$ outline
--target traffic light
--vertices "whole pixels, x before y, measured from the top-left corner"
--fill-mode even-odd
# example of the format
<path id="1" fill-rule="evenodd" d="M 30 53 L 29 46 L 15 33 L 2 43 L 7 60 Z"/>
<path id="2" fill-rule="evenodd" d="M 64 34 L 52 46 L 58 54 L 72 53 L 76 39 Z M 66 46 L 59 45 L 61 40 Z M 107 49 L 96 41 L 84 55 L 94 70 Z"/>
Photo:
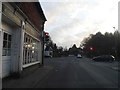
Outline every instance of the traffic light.
<path id="1" fill-rule="evenodd" d="M 49 37 L 50 39 L 49 34 L 50 33 L 45 32 L 44 35 L 44 40 L 45 42 L 49 41 Z"/>
<path id="2" fill-rule="evenodd" d="M 89 48 L 92 52 L 93 51 L 93 47 L 90 46 Z"/>
<path id="3" fill-rule="evenodd" d="M 46 36 L 49 36 L 49 33 L 45 33 Z"/>

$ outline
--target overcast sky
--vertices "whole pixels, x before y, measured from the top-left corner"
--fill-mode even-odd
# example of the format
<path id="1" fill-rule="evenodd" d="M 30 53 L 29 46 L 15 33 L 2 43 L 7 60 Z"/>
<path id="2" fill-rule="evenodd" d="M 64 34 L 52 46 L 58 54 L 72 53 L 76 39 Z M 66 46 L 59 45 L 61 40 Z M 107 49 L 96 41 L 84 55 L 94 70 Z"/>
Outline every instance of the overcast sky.
<path id="1" fill-rule="evenodd" d="M 120 0 L 59 0 L 61 1 L 55 0 L 51 0 L 44 2 L 41 0 L 41 5 L 47 20 L 45 24 L 45 31 L 50 33 L 50 35 L 53 41 L 54 42 L 59 46 L 67 47 L 71 47 L 74 43 L 75 44 L 78 46 L 79 46 L 81 42 L 84 38 L 89 36 L 89 34 L 94 34 L 99 31 L 103 33 L 108 32 L 114 32 L 113 26 L 114 27 L 118 28 L 118 1 Z"/>

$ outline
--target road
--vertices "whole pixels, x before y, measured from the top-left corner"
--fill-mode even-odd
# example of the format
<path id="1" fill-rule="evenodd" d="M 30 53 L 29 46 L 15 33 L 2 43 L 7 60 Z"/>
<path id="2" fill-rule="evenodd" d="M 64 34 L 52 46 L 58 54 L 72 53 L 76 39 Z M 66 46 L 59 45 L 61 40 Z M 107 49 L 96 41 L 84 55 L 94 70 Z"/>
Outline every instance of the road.
<path id="1" fill-rule="evenodd" d="M 63 57 L 59 58 L 45 58 L 44 62 L 44 66 L 39 68 L 36 66 L 30 67 L 24 70 L 23 71 L 20 78 L 15 79 L 13 78 L 8 78 L 3 80 L 3 88 L 118 88 L 118 74 L 119 72 L 115 69 L 112 67 L 116 67 L 118 63 L 116 62 L 111 63 L 107 62 L 95 62 L 87 58 L 83 57 L 84 58 L 68 57 Z"/>
<path id="2" fill-rule="evenodd" d="M 110 64 L 113 64 L 111 63 L 106 63 L 106 64 L 102 62 L 95 62 L 87 58 L 82 57 L 84 58 L 68 57 L 64 57 L 60 58 L 51 58 L 45 59 L 45 65 L 49 65 L 53 67 L 54 67 L 52 71 L 42 80 L 37 83 L 34 87 L 37 88 L 117 88 L 118 86 L 118 71 L 114 70 L 111 67 L 110 69 Z"/>

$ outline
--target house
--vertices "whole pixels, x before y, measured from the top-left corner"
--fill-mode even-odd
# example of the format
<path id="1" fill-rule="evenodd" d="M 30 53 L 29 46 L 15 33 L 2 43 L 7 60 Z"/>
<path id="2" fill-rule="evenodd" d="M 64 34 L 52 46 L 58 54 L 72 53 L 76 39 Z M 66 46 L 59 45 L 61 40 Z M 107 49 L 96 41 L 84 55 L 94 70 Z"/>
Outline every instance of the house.
<path id="1" fill-rule="evenodd" d="M 2 2 L 2 7 L 1 20 L 0 35 L 0 59 L 2 66 L 0 65 L 2 68 L 2 70 L 0 72 L 0 77 L 2 77 L 3 78 L 15 73 L 21 73 L 21 71 L 24 71 L 24 68 L 28 67 L 35 64 L 42 64 L 42 57 L 43 47 L 42 49 L 43 44 L 42 33 L 44 29 L 44 25 L 46 20 L 46 18 L 39 2 Z"/>

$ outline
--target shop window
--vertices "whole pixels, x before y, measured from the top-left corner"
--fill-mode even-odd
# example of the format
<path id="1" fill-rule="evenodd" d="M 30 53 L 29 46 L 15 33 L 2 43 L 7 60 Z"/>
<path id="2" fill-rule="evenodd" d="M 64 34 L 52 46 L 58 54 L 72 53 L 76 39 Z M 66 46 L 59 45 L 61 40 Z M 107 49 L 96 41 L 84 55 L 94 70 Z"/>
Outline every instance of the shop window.
<path id="1" fill-rule="evenodd" d="M 24 40 L 24 44 L 23 57 L 23 64 L 26 64 L 31 63 L 37 61 L 38 61 L 38 41 L 32 37 L 26 34 L 25 33 Z"/>
<path id="2" fill-rule="evenodd" d="M 11 35 L 7 34 L 9 33 L 4 33 L 3 38 L 3 51 L 2 56 L 10 56 L 11 54 Z"/>

